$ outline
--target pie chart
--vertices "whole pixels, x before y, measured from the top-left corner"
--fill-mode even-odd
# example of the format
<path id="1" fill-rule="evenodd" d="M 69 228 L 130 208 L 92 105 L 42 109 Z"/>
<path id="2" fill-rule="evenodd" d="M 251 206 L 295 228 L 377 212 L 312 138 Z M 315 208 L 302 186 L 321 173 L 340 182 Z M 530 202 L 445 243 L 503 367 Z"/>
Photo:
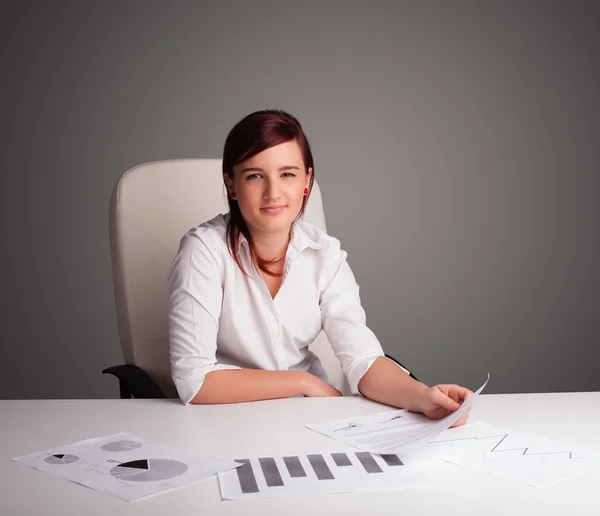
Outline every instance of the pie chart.
<path id="1" fill-rule="evenodd" d="M 176 477 L 184 473 L 189 468 L 186 464 L 175 460 L 167 459 L 142 459 L 123 463 L 111 469 L 110 474 L 118 480 L 130 482 L 147 482 L 164 480 Z"/>
<path id="2" fill-rule="evenodd" d="M 139 442 L 131 441 L 124 440 L 122 441 L 115 441 L 106 443 L 100 447 L 104 451 L 116 452 L 123 451 L 128 451 L 139 448 L 143 445 Z"/>
<path id="3" fill-rule="evenodd" d="M 72 463 L 78 461 L 80 457 L 70 454 L 53 454 L 55 455 L 50 455 L 44 459 L 45 462 L 50 464 L 59 465 Z"/>

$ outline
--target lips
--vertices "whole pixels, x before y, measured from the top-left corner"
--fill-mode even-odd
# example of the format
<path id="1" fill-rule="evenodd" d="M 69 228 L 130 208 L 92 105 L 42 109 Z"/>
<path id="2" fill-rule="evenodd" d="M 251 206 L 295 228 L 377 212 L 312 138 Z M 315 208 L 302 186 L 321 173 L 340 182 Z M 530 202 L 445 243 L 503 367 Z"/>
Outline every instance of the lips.
<path id="1" fill-rule="evenodd" d="M 278 214 L 282 212 L 286 207 L 287 206 L 281 205 L 271 205 L 273 206 L 269 206 L 263 207 L 261 208 L 261 212 L 269 214 Z"/>

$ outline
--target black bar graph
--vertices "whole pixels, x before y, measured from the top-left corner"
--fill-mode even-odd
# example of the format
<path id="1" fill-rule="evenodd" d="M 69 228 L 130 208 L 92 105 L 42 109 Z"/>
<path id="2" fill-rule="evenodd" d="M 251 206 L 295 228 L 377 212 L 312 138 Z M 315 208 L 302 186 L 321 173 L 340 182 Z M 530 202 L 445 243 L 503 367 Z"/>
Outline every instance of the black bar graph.
<path id="1" fill-rule="evenodd" d="M 322 455 L 318 454 L 312 454 L 307 456 L 310 463 L 316 475 L 319 480 L 327 480 L 334 479 L 333 475 Z"/>
<path id="2" fill-rule="evenodd" d="M 365 469 L 367 473 L 382 473 L 383 471 L 373 457 L 370 452 L 357 452 L 356 455 L 359 460 Z"/>
<path id="3" fill-rule="evenodd" d="M 396 455 L 392 454 L 382 454 L 381 456 L 384 460 L 388 466 L 401 466 L 404 464 L 403 463 L 400 458 Z"/>
<path id="4" fill-rule="evenodd" d="M 284 486 L 284 483 L 275 461 L 271 456 L 267 458 L 259 458 L 259 462 L 262 469 L 268 487 L 280 486 Z"/>
<path id="5" fill-rule="evenodd" d="M 340 467 L 348 466 L 352 466 L 352 463 L 349 458 L 345 453 L 332 453 L 331 455 L 336 465 Z"/>
<path id="6" fill-rule="evenodd" d="M 383 485 L 394 485 L 395 479 L 411 478 L 411 469 L 398 466 L 405 466 L 397 454 L 373 454 L 365 451 L 347 452 L 318 453 L 303 455 L 289 455 L 285 456 L 236 459 L 242 465 L 236 469 L 236 473 L 230 472 L 235 479 L 236 490 L 242 496 L 260 496 L 274 488 L 280 492 L 294 491 L 298 489 L 309 490 L 315 488 L 322 490 L 331 488 L 331 492 L 344 492 L 349 484 L 359 486 L 371 485 L 370 481 L 375 481 L 379 486 L 379 477 Z"/>
<path id="7" fill-rule="evenodd" d="M 238 459 L 235 461 L 244 464 L 236 469 L 242 493 L 248 494 L 249 493 L 258 493 L 259 489 L 254 474 L 252 466 L 249 459 Z"/>
<path id="8" fill-rule="evenodd" d="M 307 475 L 299 459 L 299 457 L 295 456 L 282 457 L 287 468 L 289 473 L 292 478 L 306 477 Z"/>

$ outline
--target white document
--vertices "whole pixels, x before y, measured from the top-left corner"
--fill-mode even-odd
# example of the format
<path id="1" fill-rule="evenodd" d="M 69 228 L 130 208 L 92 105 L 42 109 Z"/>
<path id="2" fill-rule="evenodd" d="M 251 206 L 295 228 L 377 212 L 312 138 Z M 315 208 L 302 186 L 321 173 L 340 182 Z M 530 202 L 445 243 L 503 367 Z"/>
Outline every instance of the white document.
<path id="1" fill-rule="evenodd" d="M 425 451 L 432 457 L 493 475 L 497 475 L 536 487 L 547 485 L 576 475 L 600 468 L 600 451 L 572 444 L 552 440 L 544 437 L 498 428 L 482 422 L 477 422 L 468 425 L 450 429 L 428 444 Z"/>
<path id="2" fill-rule="evenodd" d="M 447 429 L 472 405 L 489 380 L 489 373 L 488 378 L 482 386 L 463 402 L 460 408 L 443 419 L 437 420 L 432 420 L 421 414 L 414 413 L 404 409 L 381 412 L 377 414 L 337 420 L 323 423 L 306 425 L 312 430 L 360 449 L 371 453 L 384 454 L 391 453 L 398 454 L 404 459 L 424 448 L 427 442 Z"/>
<path id="3" fill-rule="evenodd" d="M 31 467 L 82 485 L 114 496 L 123 500 L 132 501 L 167 490 L 197 482 L 217 473 L 238 467 L 238 462 L 214 456 L 204 456 L 169 445 L 155 443 L 124 433 L 118 433 L 113 435 L 90 439 L 12 459 Z"/>
<path id="4" fill-rule="evenodd" d="M 337 453 L 291 454 L 287 456 L 261 457 L 238 459 L 242 467 L 218 475 L 222 500 L 233 500 L 301 495 L 306 492 L 324 494 L 348 492 L 361 492 L 430 487 L 435 486 L 418 471 L 409 466 L 405 466 L 397 455 L 373 455 L 367 452 L 343 452 Z"/>

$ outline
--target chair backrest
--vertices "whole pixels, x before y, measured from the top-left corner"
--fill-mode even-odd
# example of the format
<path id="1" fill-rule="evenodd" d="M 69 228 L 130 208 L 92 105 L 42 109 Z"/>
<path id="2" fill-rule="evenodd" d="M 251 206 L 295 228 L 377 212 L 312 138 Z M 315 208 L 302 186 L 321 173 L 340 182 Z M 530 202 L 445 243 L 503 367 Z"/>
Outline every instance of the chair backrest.
<path id="1" fill-rule="evenodd" d="M 177 392 L 171 379 L 168 340 L 168 297 L 167 276 L 169 265 L 177 253 L 180 240 L 185 232 L 220 213 L 226 213 L 228 209 L 222 177 L 221 159 L 179 159 L 141 164 L 125 172 L 114 187 L 110 203 L 109 228 L 114 286 L 120 341 L 126 363 L 136 365 L 144 370 L 156 381 L 167 397 L 177 397 Z M 310 348 L 320 359 L 332 383 L 344 393 L 348 393 L 347 381 L 325 335 L 322 331 Z M 306 221 L 326 230 L 321 194 L 318 185 L 315 181 L 304 217 Z"/>

